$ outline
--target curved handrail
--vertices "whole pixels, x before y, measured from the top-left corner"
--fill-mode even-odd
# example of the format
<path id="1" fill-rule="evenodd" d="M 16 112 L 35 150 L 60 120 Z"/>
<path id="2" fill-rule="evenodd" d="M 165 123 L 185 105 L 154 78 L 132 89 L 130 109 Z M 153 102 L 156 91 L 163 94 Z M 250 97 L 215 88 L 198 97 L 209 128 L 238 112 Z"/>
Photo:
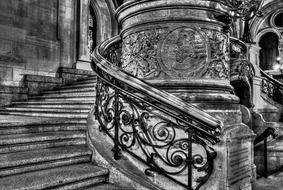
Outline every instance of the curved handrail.
<path id="1" fill-rule="evenodd" d="M 97 71 L 99 69 L 106 73 L 120 82 L 122 82 L 141 92 L 145 95 L 150 97 L 154 99 L 160 103 L 165 107 L 172 109 L 180 114 L 189 116 L 189 117 L 194 119 L 201 124 L 205 126 L 209 127 L 214 130 L 215 134 L 219 135 L 223 125 L 223 123 L 205 112 L 199 108 L 191 104 L 187 103 L 183 101 L 179 98 L 165 91 L 155 88 L 146 82 L 141 80 L 122 70 L 105 59 L 102 55 L 104 55 L 106 49 L 114 43 L 116 43 L 121 40 L 119 36 L 117 36 L 108 40 L 107 40 L 98 46 L 97 47 L 92 55 L 92 59 L 97 62 L 92 62 L 92 67 L 95 72 L 99 74 Z M 204 130 L 196 126 L 192 126 L 200 132 L 204 132 Z M 205 134 L 210 136 L 216 140 L 214 134 L 209 135 L 208 133 Z M 135 97 L 139 98 L 143 99 L 143 97 Z M 184 119 L 182 122 L 186 122 Z M 99 76 L 102 78 L 104 76 Z M 179 119 L 182 120 L 182 118 Z"/>
<path id="2" fill-rule="evenodd" d="M 261 76 L 262 80 L 262 92 L 264 93 L 273 100 L 278 103 L 282 105 L 283 103 L 283 84 L 277 80 L 267 74 L 267 73 L 260 69 Z"/>
<path id="3" fill-rule="evenodd" d="M 277 85 L 282 87 L 283 89 L 283 84 L 279 81 L 275 79 L 269 75 L 264 71 L 260 68 L 259 67 L 260 73 L 261 75 L 271 81 Z"/>
<path id="4" fill-rule="evenodd" d="M 255 138 L 254 142 L 254 146 L 255 146 L 261 142 L 263 141 L 263 145 L 264 151 L 263 149 L 264 155 L 264 173 L 263 173 L 265 178 L 269 177 L 268 176 L 268 157 L 267 152 L 268 154 L 267 145 L 267 139 L 270 135 L 274 140 L 278 135 L 275 130 L 275 129 L 271 127 L 267 127 L 264 131 L 265 132 L 263 132 Z"/>
<path id="5" fill-rule="evenodd" d="M 208 180 L 213 171 L 214 163 L 217 153 L 210 145 L 219 142 L 223 124 L 221 122 L 197 107 L 183 101 L 179 98 L 165 91 L 160 90 L 141 80 L 127 73 L 119 68 L 120 64 L 121 40 L 118 36 L 106 41 L 97 47 L 92 56 L 92 66 L 98 77 L 96 88 L 97 92 L 95 108 L 95 115 L 100 125 L 100 129 L 108 135 L 114 143 L 113 151 L 114 155 L 114 159 L 120 159 L 120 151 L 122 150 L 145 164 L 147 168 L 144 171 L 146 175 L 156 172 L 189 189 L 193 189 L 193 185 L 196 190 Z M 201 148 L 204 151 L 192 151 L 194 144 Z M 193 178 L 194 172 L 201 173 Z M 188 179 L 184 181 L 183 176 Z M 195 181 L 194 185 L 191 181 Z"/>
<path id="6" fill-rule="evenodd" d="M 270 136 L 275 139 L 278 135 L 279 134 L 277 134 L 275 129 L 271 127 L 267 127 L 264 131 L 265 132 L 263 132 L 255 138 L 254 143 L 254 145 L 256 145 L 261 142 L 265 139 L 269 137 Z"/>

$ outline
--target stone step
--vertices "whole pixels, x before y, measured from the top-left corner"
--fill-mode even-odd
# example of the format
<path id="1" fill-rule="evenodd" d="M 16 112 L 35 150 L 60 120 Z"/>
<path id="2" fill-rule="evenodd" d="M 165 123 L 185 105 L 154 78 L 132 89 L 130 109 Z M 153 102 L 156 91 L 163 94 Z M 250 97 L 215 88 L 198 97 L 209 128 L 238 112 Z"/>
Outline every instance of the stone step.
<path id="1" fill-rule="evenodd" d="M 15 111 L 22 112 L 20 111 L 29 112 L 44 112 L 61 113 L 79 113 L 88 113 L 90 110 L 86 108 L 77 109 L 65 108 L 52 108 L 54 107 L 42 109 L 41 107 L 39 108 L 27 107 L 29 108 L 23 107 L 7 107 L 5 108 L 0 108 L 0 112 L 3 111 Z"/>
<path id="2" fill-rule="evenodd" d="M 79 89 L 90 88 L 94 88 L 96 87 L 96 83 L 90 82 L 84 82 L 86 83 L 81 83 L 75 84 L 77 83 L 72 83 L 70 84 L 58 87 L 56 87 L 52 90 L 56 90 L 71 89 Z"/>
<path id="3" fill-rule="evenodd" d="M 43 124 L 38 123 L 40 124 L 35 123 L 35 124 L 14 125 L 0 125 L 0 135 L 18 134 L 37 133 L 49 132 L 68 131 L 86 131 L 86 127 L 87 128 L 85 124 L 80 124 L 78 123 L 74 124 L 70 123 L 66 123 L 50 124 L 49 123 Z"/>
<path id="4" fill-rule="evenodd" d="M 78 190 L 135 190 L 134 188 L 130 187 L 124 187 L 114 184 L 108 183 L 104 183 L 106 184 L 99 184 L 95 186 L 91 187 L 88 187 L 81 189 Z"/>
<path id="5" fill-rule="evenodd" d="M 82 145 L 86 145 L 86 139 L 84 138 L 77 138 L 75 139 L 62 139 L 56 140 L 42 141 L 34 143 L 35 142 L 20 144 L 13 144 L 8 146 L 4 146 L 0 147 L 0 155 L 5 153 L 18 152 L 30 150 L 42 149 L 47 148 L 52 148 L 56 147 Z"/>
<path id="6" fill-rule="evenodd" d="M 5 115 L 10 115 L 25 116 L 42 117 L 62 118 L 76 118 L 80 119 L 85 118 L 85 120 L 88 116 L 88 113 L 78 113 L 72 112 L 74 113 L 66 112 L 57 112 L 51 111 L 53 112 L 48 112 L 44 110 L 42 112 L 36 111 L 13 111 L 8 110 L 4 111 L 0 111 L 0 114 Z"/>
<path id="7" fill-rule="evenodd" d="M 258 179 L 256 179 L 256 181 L 252 183 L 252 189 L 255 190 L 282 190 L 283 184 L 283 171 L 276 173 L 272 175 L 267 178 L 262 177 Z"/>
<path id="8" fill-rule="evenodd" d="M 83 79 L 81 80 L 75 81 L 71 83 L 66 84 L 63 86 L 76 86 L 89 84 L 89 85 L 93 84 L 91 85 L 96 85 L 97 81 L 96 79 Z"/>
<path id="9" fill-rule="evenodd" d="M 283 168 L 283 136 L 280 136 L 273 140 L 270 140 L 267 144 L 267 160 L 268 170 L 268 174 L 272 174 L 277 172 Z M 259 145 L 255 147 L 254 152 L 254 157 L 255 163 L 257 167 L 257 172 L 261 175 L 263 175 L 264 169 L 264 148 L 263 144 L 259 144 Z"/>
<path id="10" fill-rule="evenodd" d="M 61 167 L 32 172 L 21 174 L 0 178 L 0 182 L 1 190 L 5 190 L 26 189 L 30 190 L 49 189 L 59 189 L 70 190 L 74 189 L 74 190 L 96 184 L 105 183 L 107 179 L 109 174 L 109 170 L 94 165 L 90 163 L 84 163 L 86 164 L 81 164 Z"/>
<path id="11" fill-rule="evenodd" d="M 29 99 L 36 98 L 50 98 L 48 97 L 55 98 L 65 98 L 82 97 L 95 96 L 95 91 L 83 91 L 81 92 L 64 93 L 58 93 L 54 94 L 56 93 L 48 94 L 43 94 L 29 97 Z"/>
<path id="12" fill-rule="evenodd" d="M 36 101 L 54 101 L 56 102 L 64 100 L 65 101 L 89 101 L 91 104 L 91 102 L 95 102 L 95 100 L 96 96 L 94 95 L 89 95 L 87 96 L 72 96 L 68 97 L 64 96 L 51 96 L 53 97 L 35 96 L 29 97 L 29 100 Z"/>
<path id="13" fill-rule="evenodd" d="M 11 145 L 19 144 L 21 145 L 25 143 L 38 143 L 42 142 L 58 140 L 75 139 L 85 139 L 86 137 L 86 133 L 81 131 L 68 131 L 70 132 L 64 131 L 66 132 L 49 132 L 41 133 L 21 134 L 17 134 L 5 135 L 1 135 L 0 142 L 0 149 L 6 146 Z"/>
<path id="14" fill-rule="evenodd" d="M 76 80 L 74 83 L 85 82 L 90 82 L 88 81 L 95 82 L 97 81 L 97 77 L 95 76 L 91 76 L 89 77 L 81 78 Z"/>
<path id="15" fill-rule="evenodd" d="M 66 93 L 64 94 L 71 93 L 77 93 L 88 92 L 92 92 L 94 93 L 96 89 L 95 88 L 93 85 L 92 87 L 76 88 L 69 88 L 65 89 L 51 90 L 42 92 L 42 94 L 62 94 Z"/>
<path id="16" fill-rule="evenodd" d="M 32 125 L 30 124 L 37 125 L 41 125 L 55 124 L 53 125 L 60 124 L 86 124 L 87 121 L 84 119 L 79 119 L 73 118 L 75 119 L 69 118 L 50 118 L 38 117 L 20 116 L 12 116 L 0 115 L 0 121 L 1 119 L 0 126 L 1 127 L 9 127 L 25 125 Z M 5 120 L 4 122 L 1 121 L 5 119 L 6 118 L 9 120 Z"/>
<path id="17" fill-rule="evenodd" d="M 83 78 L 76 79 L 78 80 L 76 81 L 82 81 L 95 80 L 97 79 L 97 76 L 95 75 L 91 76 L 90 76 Z"/>
<path id="18" fill-rule="evenodd" d="M 75 101 L 65 100 L 61 100 L 59 101 L 14 101 L 12 104 L 12 106 L 21 106 L 19 105 L 26 106 L 31 106 L 29 107 L 36 106 L 41 106 L 39 105 L 46 106 L 67 106 L 65 107 L 72 106 L 85 106 L 93 105 L 93 103 L 89 101 L 81 100 Z"/>
<path id="19" fill-rule="evenodd" d="M 33 150 L 29 151 L 20 152 L 4 154 L 0 155 L 0 177 L 11 175 L 38 170 L 52 168 L 72 164 L 76 164 L 84 162 L 89 162 L 91 158 L 91 151 L 88 150 L 87 146 L 65 146 L 67 147 L 62 147 L 46 149 Z"/>
<path id="20" fill-rule="evenodd" d="M 13 105 L 14 107 L 31 108 L 39 108 L 43 109 L 48 108 L 53 108 L 70 109 L 90 109 L 92 105 L 95 105 L 92 103 L 87 103 L 83 104 L 75 102 L 73 103 L 61 103 L 45 102 L 47 104 L 41 104 L 41 102 L 32 104 L 27 102 L 26 104 L 24 103 L 14 103 Z"/>

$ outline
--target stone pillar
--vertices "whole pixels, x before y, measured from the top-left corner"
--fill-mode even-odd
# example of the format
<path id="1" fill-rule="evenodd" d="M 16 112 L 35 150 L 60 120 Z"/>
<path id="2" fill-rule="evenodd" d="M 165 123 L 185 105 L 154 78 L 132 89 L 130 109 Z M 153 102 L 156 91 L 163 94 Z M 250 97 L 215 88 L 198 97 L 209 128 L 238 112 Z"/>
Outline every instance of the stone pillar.
<path id="1" fill-rule="evenodd" d="M 283 64 L 283 31 L 282 34 L 279 40 L 279 46 L 278 47 L 279 51 L 280 63 Z M 281 65 L 282 67 L 283 70 L 283 65 Z"/>
<path id="2" fill-rule="evenodd" d="M 77 6 L 75 1 L 64 0 L 60 0 L 59 3 L 58 9 L 59 13 L 58 19 L 59 24 L 58 29 L 58 35 L 60 42 L 60 66 L 63 67 L 72 68 L 74 63 L 75 63 L 76 57 L 75 50 L 76 40 L 76 6 Z"/>
<path id="3" fill-rule="evenodd" d="M 79 0 L 78 3 L 79 10 L 78 13 L 78 21 L 79 26 L 78 28 L 79 32 L 78 33 L 77 50 L 77 54 L 76 69 L 80 69 L 93 71 L 90 65 L 90 59 L 89 34 L 90 36 L 89 29 L 89 16 L 90 18 L 89 9 L 91 9 L 94 13 L 95 17 L 93 25 L 96 30 L 95 34 L 96 38 L 93 42 L 93 46 L 97 47 L 96 46 L 102 42 L 118 34 L 118 29 L 117 24 L 114 18 L 114 10 L 115 12 L 114 2 L 105 0 Z"/>
<path id="4" fill-rule="evenodd" d="M 261 47 L 260 47 L 256 44 L 252 44 L 248 46 L 249 50 L 249 61 L 255 65 L 259 66 L 260 62 L 260 53 Z"/>
<path id="5" fill-rule="evenodd" d="M 229 34 L 222 31 L 226 24 L 216 19 L 219 15 L 224 15 L 228 12 L 226 6 L 209 0 L 198 1 L 194 0 L 163 0 L 155 1 L 145 0 L 143 1 L 128 1 L 117 10 L 117 15 L 118 21 L 122 29 L 121 35 L 122 39 L 122 69 L 135 76 L 148 82 L 149 83 L 176 95 L 186 101 L 201 107 L 207 112 L 213 115 L 224 123 L 223 135 L 222 142 L 214 147 L 217 151 L 218 156 L 216 160 L 213 174 L 208 182 L 204 185 L 203 189 L 217 190 L 232 189 L 251 189 L 251 184 L 253 161 L 253 153 L 252 140 L 253 134 L 247 126 L 241 124 L 241 114 L 239 104 L 239 99 L 232 93 L 233 89 L 230 84 L 229 41 Z"/>

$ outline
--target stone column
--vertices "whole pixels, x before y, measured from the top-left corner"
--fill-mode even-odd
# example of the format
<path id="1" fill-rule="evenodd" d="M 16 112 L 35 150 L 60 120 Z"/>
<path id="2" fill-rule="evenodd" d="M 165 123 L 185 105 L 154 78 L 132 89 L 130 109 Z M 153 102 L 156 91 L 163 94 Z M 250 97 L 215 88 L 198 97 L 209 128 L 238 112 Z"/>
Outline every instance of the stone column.
<path id="1" fill-rule="evenodd" d="M 282 34 L 279 40 L 279 48 L 278 46 L 279 51 L 280 63 L 283 63 L 283 31 Z"/>
<path id="2" fill-rule="evenodd" d="M 121 35 L 122 39 L 122 68 L 129 73 L 158 87 L 176 95 L 186 101 L 194 104 L 200 107 L 223 122 L 225 126 L 221 143 L 215 146 L 218 155 L 215 164 L 214 172 L 209 182 L 202 187 L 204 189 L 251 189 L 250 181 L 252 177 L 253 155 L 252 140 L 253 134 L 247 126 L 241 124 L 241 114 L 238 102 L 240 100 L 232 93 L 233 89 L 230 84 L 229 41 L 229 34 L 223 31 L 227 24 L 216 19 L 220 15 L 224 15 L 228 13 L 226 5 L 207 0 L 198 1 L 194 0 L 162 0 L 156 1 L 144 0 L 142 1 L 127 1 L 118 9 L 117 14 L 118 21 L 122 29 Z"/>
<path id="3" fill-rule="evenodd" d="M 74 63 L 75 63 L 76 58 L 74 57 L 76 56 L 75 51 L 76 27 L 76 5 L 75 1 L 63 0 L 59 1 L 57 2 L 59 2 L 58 11 L 59 16 L 58 20 L 59 20 L 58 36 L 60 40 L 60 66 L 63 67 L 72 68 Z"/>
<path id="4" fill-rule="evenodd" d="M 256 44 L 250 44 L 248 48 L 249 48 L 249 61 L 255 65 L 259 66 L 260 62 L 259 56 L 260 58 L 260 53 L 261 47 L 260 47 Z"/>

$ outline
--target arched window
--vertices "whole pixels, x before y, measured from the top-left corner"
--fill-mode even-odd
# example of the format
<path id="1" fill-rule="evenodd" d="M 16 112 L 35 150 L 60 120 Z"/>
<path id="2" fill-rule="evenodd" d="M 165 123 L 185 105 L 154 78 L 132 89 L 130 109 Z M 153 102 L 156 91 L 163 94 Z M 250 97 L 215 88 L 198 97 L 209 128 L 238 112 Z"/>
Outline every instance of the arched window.
<path id="1" fill-rule="evenodd" d="M 259 42 L 260 48 L 261 46 L 260 55 L 260 68 L 264 70 L 271 70 L 276 68 L 274 68 L 277 64 L 276 59 L 279 55 L 278 48 L 279 43 L 279 39 L 277 35 L 276 34 L 272 32 L 268 32 L 262 36 Z"/>

